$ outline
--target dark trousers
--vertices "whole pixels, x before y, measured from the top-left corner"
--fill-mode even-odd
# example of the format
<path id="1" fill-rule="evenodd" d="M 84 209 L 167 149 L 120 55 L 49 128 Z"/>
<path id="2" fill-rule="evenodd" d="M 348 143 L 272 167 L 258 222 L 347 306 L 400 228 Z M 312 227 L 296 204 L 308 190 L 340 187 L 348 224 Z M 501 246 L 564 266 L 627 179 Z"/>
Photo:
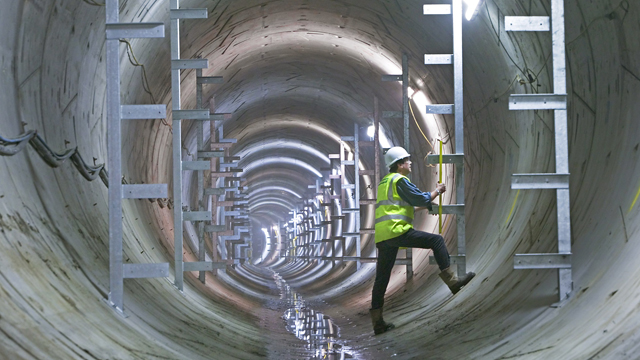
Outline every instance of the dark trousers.
<path id="1" fill-rule="evenodd" d="M 450 266 L 450 257 L 442 236 L 412 229 L 410 230 L 398 237 L 380 242 L 376 244 L 378 251 L 378 257 L 376 271 L 376 276 L 373 288 L 371 308 L 374 309 L 382 308 L 384 303 L 384 297 L 390 278 L 391 273 L 397 256 L 398 248 L 403 247 L 420 248 L 431 249 L 441 271 Z"/>

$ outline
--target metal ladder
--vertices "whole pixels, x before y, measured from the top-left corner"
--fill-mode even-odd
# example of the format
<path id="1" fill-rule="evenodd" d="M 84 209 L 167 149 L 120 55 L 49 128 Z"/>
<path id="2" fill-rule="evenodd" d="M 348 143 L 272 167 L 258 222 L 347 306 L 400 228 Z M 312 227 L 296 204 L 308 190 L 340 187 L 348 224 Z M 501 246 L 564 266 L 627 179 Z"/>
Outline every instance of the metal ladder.
<path id="1" fill-rule="evenodd" d="M 464 117 L 463 96 L 463 67 L 462 38 L 462 0 L 452 0 L 452 4 L 429 4 L 423 6 L 423 15 L 452 15 L 453 21 L 453 54 L 426 54 L 424 58 L 425 65 L 453 65 L 454 75 L 454 104 L 427 105 L 426 114 L 454 115 L 455 119 L 455 154 L 443 155 L 443 163 L 455 164 L 456 199 L 459 204 L 443 206 L 442 214 L 455 214 L 457 225 L 457 256 L 451 256 L 451 265 L 457 265 L 457 272 L 458 276 L 466 275 L 466 243 L 464 205 L 465 198 L 464 189 L 464 132 L 463 121 Z M 439 155 L 428 155 L 427 160 L 428 164 L 439 164 Z M 430 264 L 436 264 L 435 259 L 430 256 Z"/>
<path id="2" fill-rule="evenodd" d="M 565 52 L 564 5 L 563 0 L 551 0 L 551 17 L 511 16 L 505 16 L 505 31 L 551 31 L 552 41 L 553 73 L 553 94 L 512 94 L 509 99 L 509 110 L 554 110 L 555 154 L 556 172 L 544 174 L 512 174 L 511 189 L 555 189 L 557 200 L 558 246 L 558 253 L 544 254 L 515 254 L 514 259 L 514 269 L 558 269 L 559 302 L 553 306 L 560 306 L 571 295 L 573 288 L 571 262 L 571 226 L 570 217 L 569 168 L 567 129 L 566 59 Z"/>
<path id="3" fill-rule="evenodd" d="M 122 199 L 168 198 L 168 184 L 132 184 L 122 185 L 122 149 L 121 126 L 122 120 L 147 119 L 164 119 L 166 115 L 166 105 L 121 105 L 120 80 L 120 56 L 119 43 L 121 38 L 164 38 L 164 23 L 119 23 L 119 0 L 106 0 L 106 37 L 107 113 L 109 184 L 108 196 L 109 204 L 109 237 L 110 291 L 106 300 L 107 304 L 120 314 L 125 316 L 123 303 L 124 279 L 129 278 L 142 278 L 169 277 L 169 263 L 129 264 L 123 264 L 123 224 Z"/>
<path id="4" fill-rule="evenodd" d="M 171 61 L 172 109 L 173 119 L 172 123 L 173 135 L 173 179 L 174 217 L 175 285 L 178 290 L 183 291 L 184 271 L 202 271 L 210 269 L 210 264 L 203 262 L 197 262 L 183 263 L 183 221 L 202 222 L 211 220 L 211 211 L 184 211 L 182 205 L 182 171 L 200 171 L 209 169 L 209 161 L 182 161 L 182 139 L 181 126 L 182 120 L 208 120 L 210 116 L 209 109 L 181 110 L 181 103 L 180 75 L 182 70 L 208 68 L 208 59 L 180 59 L 180 36 L 179 25 L 181 19 L 203 19 L 208 17 L 208 9 L 179 9 L 179 0 L 170 0 L 171 42 Z"/>
<path id="5" fill-rule="evenodd" d="M 398 81 L 402 82 L 402 97 L 403 107 L 402 111 L 382 111 L 382 118 L 384 119 L 403 118 L 403 131 L 404 147 L 406 151 L 410 153 L 410 136 L 409 129 L 410 125 L 409 120 L 409 98 L 408 94 L 409 80 L 408 55 L 405 53 L 402 54 L 402 75 L 383 75 L 381 80 L 385 82 L 394 81 Z M 413 277 L 413 263 L 412 248 L 406 248 L 406 255 L 404 259 L 400 258 L 396 260 L 396 265 L 402 264 L 406 265 L 406 279 L 408 280 Z M 411 180 L 411 174 L 406 176 Z"/>

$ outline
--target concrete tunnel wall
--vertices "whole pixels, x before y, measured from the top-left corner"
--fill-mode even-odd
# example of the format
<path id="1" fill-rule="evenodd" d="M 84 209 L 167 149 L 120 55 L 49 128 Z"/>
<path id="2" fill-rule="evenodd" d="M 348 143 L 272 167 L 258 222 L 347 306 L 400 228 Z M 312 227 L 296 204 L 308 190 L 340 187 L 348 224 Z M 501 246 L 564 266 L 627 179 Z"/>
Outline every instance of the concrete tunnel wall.
<path id="1" fill-rule="evenodd" d="M 640 14 L 637 1 L 566 1 L 567 72 L 574 294 L 561 309 L 548 306 L 557 299 L 556 270 L 512 270 L 513 253 L 556 252 L 555 197 L 553 191 L 510 191 L 510 173 L 553 172 L 553 119 L 548 112 L 509 112 L 507 102 L 508 93 L 551 92 L 550 34 L 504 33 L 504 15 L 548 15 L 549 1 L 487 0 L 476 20 L 464 23 L 466 232 L 468 268 L 479 275 L 453 298 L 428 264 L 428 251 L 415 250 L 415 279 L 405 283 L 404 267 L 396 266 L 387 295 L 385 318 L 398 326 L 393 332 L 373 338 L 367 311 L 375 267 L 369 264 L 356 273 L 354 264 L 332 269 L 325 266 L 266 262 L 342 327 L 342 339 L 358 359 L 414 358 L 627 359 L 638 358 L 639 205 L 635 204 L 640 184 L 639 154 Z M 184 295 L 174 289 L 171 278 L 125 281 L 125 320 L 103 303 L 108 291 L 107 189 L 99 182 L 87 182 L 68 164 L 51 170 L 30 147 L 15 156 L 0 158 L 0 359 L 297 358 L 308 356 L 304 344 L 282 328 L 280 309 L 265 305 L 279 298 L 267 271 L 243 266 L 201 284 L 188 273 Z M 239 138 L 236 153 L 248 149 L 243 165 L 254 169 L 247 174 L 249 189 L 258 189 L 271 181 L 289 183 L 292 189 L 315 180 L 315 175 L 295 164 L 323 167 L 323 160 L 303 149 L 310 147 L 326 154 L 338 151 L 337 137 L 353 133 L 353 123 L 369 126 L 358 114 L 373 111 L 373 95 L 379 97 L 382 110 L 401 110 L 400 85 L 380 82 L 380 75 L 399 72 L 402 51 L 409 53 L 411 84 L 434 103 L 452 102 L 452 69 L 421 65 L 422 54 L 451 52 L 450 21 L 421 15 L 421 1 L 183 1 L 181 7 L 209 7 L 209 19 L 186 21 L 182 26 L 182 58 L 207 57 L 210 65 L 205 75 L 225 75 L 225 85 L 206 87 L 205 99 L 215 98 L 216 111 L 235 113 L 225 124 L 226 136 Z M 1 136 L 12 138 L 30 129 L 36 129 L 53 149 L 78 146 L 86 161 L 106 162 L 104 9 L 81 1 L 7 0 L 0 14 Z M 171 183 L 171 132 L 159 121 L 138 121 L 123 125 L 123 173 L 130 182 Z M 172 211 L 145 200 L 124 203 L 125 259 L 131 262 L 173 262 Z M 155 100 L 171 106 L 169 39 L 132 41 L 138 60 L 145 65 Z M 168 28 L 168 1 L 121 1 L 121 21 L 164 21 Z M 438 174 L 420 161 L 431 149 L 413 123 L 411 137 L 415 182 L 424 190 L 434 187 Z M 139 69 L 130 66 L 122 45 L 122 103 L 151 103 L 143 88 Z M 446 135 L 454 125 L 449 117 L 430 118 L 416 114 L 429 140 Z M 262 204 L 254 220 L 256 226 L 287 216 L 285 208 Z M 194 73 L 183 72 L 183 107 L 195 108 Z M 183 123 L 184 159 L 195 147 L 193 124 Z M 402 126 L 384 121 L 383 130 L 393 144 L 401 144 Z M 417 227 L 431 232 L 438 228 L 434 218 L 421 213 Z M 448 169 L 446 201 L 453 203 L 454 173 Z M 450 250 L 455 249 L 455 228 L 449 225 L 444 233 Z M 373 252 L 372 239 L 362 238 L 365 252 Z M 370 169 L 374 155 L 364 152 L 363 163 Z M 273 195 L 291 203 L 294 197 L 278 191 Z M 290 145 L 260 148 L 273 140 Z M 193 195 L 193 183 L 185 180 L 185 192 Z M 194 254 L 185 247 L 185 256 L 193 260 Z"/>

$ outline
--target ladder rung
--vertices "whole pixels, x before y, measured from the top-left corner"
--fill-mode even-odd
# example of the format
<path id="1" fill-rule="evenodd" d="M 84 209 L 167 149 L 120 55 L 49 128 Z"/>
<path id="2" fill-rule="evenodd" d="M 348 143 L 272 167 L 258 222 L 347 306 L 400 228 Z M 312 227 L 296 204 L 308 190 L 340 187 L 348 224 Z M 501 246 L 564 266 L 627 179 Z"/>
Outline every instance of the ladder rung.
<path id="1" fill-rule="evenodd" d="M 227 231 L 226 225 L 205 225 L 204 230 L 204 231 L 209 233 L 212 232 L 220 232 Z"/>
<path id="2" fill-rule="evenodd" d="M 513 174 L 511 188 L 514 189 L 569 189 L 569 174 L 541 173 L 533 173 L 531 174 Z"/>
<path id="3" fill-rule="evenodd" d="M 565 110 L 566 106 L 567 98 L 566 94 L 514 94 L 509 96 L 509 110 Z"/>
<path id="4" fill-rule="evenodd" d="M 186 161 L 182 162 L 182 170 L 186 170 L 186 171 L 190 170 L 195 171 L 202 171 L 209 170 L 211 169 L 211 165 L 209 161 Z"/>
<path id="5" fill-rule="evenodd" d="M 571 268 L 571 253 L 559 253 L 555 254 L 551 253 L 552 254 L 514 254 L 514 269 L 556 269 Z"/>
<path id="6" fill-rule="evenodd" d="M 386 82 L 392 82 L 399 81 L 403 81 L 403 75 L 398 75 L 386 74 L 381 76 L 381 81 Z"/>
<path id="7" fill-rule="evenodd" d="M 351 165 L 351 166 L 355 165 L 355 161 L 353 160 L 343 160 L 345 161 L 341 161 L 341 165 Z"/>
<path id="8" fill-rule="evenodd" d="M 210 77 L 197 77 L 197 84 L 219 84 L 223 83 L 223 77 L 221 76 L 212 76 Z"/>
<path id="9" fill-rule="evenodd" d="M 165 277 L 169 277 L 169 263 L 149 263 L 145 264 L 122 264 L 123 274 L 123 278 L 150 278 Z"/>
<path id="10" fill-rule="evenodd" d="M 166 105 L 121 105 L 121 119 L 125 120 L 134 119 L 162 119 L 166 118 Z"/>
<path id="11" fill-rule="evenodd" d="M 505 16 L 505 31 L 550 31 L 550 18 L 546 16 Z"/>
<path id="12" fill-rule="evenodd" d="M 164 198 L 168 197 L 168 184 L 129 184 L 127 185 L 122 185 L 122 199 L 143 199 Z"/>
<path id="13" fill-rule="evenodd" d="M 233 143 L 223 142 L 221 143 L 211 143 L 211 148 L 230 148 L 234 145 Z"/>
<path id="14" fill-rule="evenodd" d="M 209 117 L 209 109 L 196 109 L 194 110 L 173 110 L 172 114 L 173 120 L 187 120 L 185 119 L 194 120 L 207 120 Z"/>
<path id="15" fill-rule="evenodd" d="M 197 157 L 206 159 L 209 158 L 215 158 L 213 157 L 219 158 L 224 157 L 225 154 L 224 151 L 198 151 L 197 153 Z"/>
<path id="16" fill-rule="evenodd" d="M 222 121 L 231 119 L 233 115 L 232 113 L 213 113 L 215 114 L 211 114 L 209 120 L 214 121 Z"/>
<path id="17" fill-rule="evenodd" d="M 205 196 L 214 195 L 224 195 L 225 193 L 225 189 L 221 188 L 207 188 L 205 189 L 204 190 L 204 194 Z"/>
<path id="18" fill-rule="evenodd" d="M 344 141 L 355 141 L 355 137 L 353 136 L 341 136 L 341 140 Z"/>
<path id="19" fill-rule="evenodd" d="M 234 173 L 241 173 L 243 172 L 243 168 L 229 168 L 228 171 Z"/>
<path id="20" fill-rule="evenodd" d="M 330 154 L 328 155 L 329 159 L 340 159 L 340 154 Z"/>
<path id="21" fill-rule="evenodd" d="M 204 19 L 208 17 L 208 10 L 205 8 L 200 8 L 196 9 L 170 9 L 170 19 Z"/>
<path id="22" fill-rule="evenodd" d="M 464 160 L 464 154 L 443 154 L 442 157 L 443 159 L 443 163 L 450 164 L 463 164 Z M 427 164 L 439 164 L 439 155 L 428 155 L 427 158 Z"/>
<path id="23" fill-rule="evenodd" d="M 193 69 L 201 69 L 208 68 L 208 59 L 172 59 L 171 62 L 172 70 Z"/>
<path id="24" fill-rule="evenodd" d="M 452 14 L 452 6 L 447 4 L 426 4 L 428 5 L 423 5 L 423 14 L 426 15 L 448 15 Z"/>
<path id="25" fill-rule="evenodd" d="M 375 171 L 373 170 L 359 170 L 359 175 L 363 176 L 367 175 L 369 176 L 373 176 L 375 173 Z"/>
<path id="26" fill-rule="evenodd" d="M 183 264 L 185 272 L 198 271 L 212 271 L 215 269 L 226 269 L 227 264 L 224 262 L 184 262 Z"/>
<path id="27" fill-rule="evenodd" d="M 112 40 L 126 38 L 164 38 L 164 23 L 157 23 L 112 23 L 106 24 L 106 40 Z"/>
<path id="28" fill-rule="evenodd" d="M 329 174 L 329 179 L 340 179 L 341 177 L 341 175 L 337 174 L 331 174 L 330 176 Z"/>
<path id="29" fill-rule="evenodd" d="M 454 105 L 452 104 L 438 104 L 434 105 L 427 105 L 426 109 L 426 113 L 429 114 L 454 114 Z"/>
<path id="30" fill-rule="evenodd" d="M 212 215 L 210 211 L 189 211 L 187 212 L 183 212 L 183 221 L 211 221 L 212 219 Z"/>
<path id="31" fill-rule="evenodd" d="M 442 205 L 442 214 L 464 215 L 464 211 L 465 207 L 464 204 L 456 204 L 454 205 Z M 439 205 L 437 204 L 433 204 L 433 211 L 430 213 L 433 215 L 437 215 L 439 212 Z"/>
<path id="32" fill-rule="evenodd" d="M 424 57 L 424 64 L 427 65 L 445 65 L 452 64 L 453 62 L 453 55 L 451 54 L 425 54 Z"/>

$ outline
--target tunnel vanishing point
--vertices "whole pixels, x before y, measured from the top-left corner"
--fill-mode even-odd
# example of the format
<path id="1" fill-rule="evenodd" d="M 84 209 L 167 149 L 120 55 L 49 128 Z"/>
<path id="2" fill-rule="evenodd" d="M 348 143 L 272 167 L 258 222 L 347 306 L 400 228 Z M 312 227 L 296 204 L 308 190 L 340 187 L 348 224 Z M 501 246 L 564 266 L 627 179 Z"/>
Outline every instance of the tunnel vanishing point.
<path id="1" fill-rule="evenodd" d="M 109 192 L 114 186 L 81 177 L 78 157 L 52 168 L 41 156 L 43 143 L 57 152 L 77 150 L 89 168 L 109 163 L 106 8 L 99 0 L 3 0 L 0 12 L 0 144 L 6 149 L 22 147 L 11 156 L 0 156 L 0 359 L 264 359 L 341 358 L 376 359 L 640 359 L 640 163 L 640 3 L 636 0 L 564 0 L 568 174 L 570 217 L 570 292 L 559 306 L 558 268 L 514 269 L 514 255 L 558 253 L 557 189 L 512 189 L 512 174 L 556 172 L 554 110 L 510 111 L 512 94 L 554 94 L 553 31 L 508 32 L 510 16 L 552 17 L 551 0 L 485 0 L 471 21 L 462 20 L 463 103 L 456 100 L 454 66 L 425 64 L 425 54 L 452 54 L 454 35 L 451 16 L 424 15 L 425 4 L 452 4 L 446 0 L 182 0 L 180 9 L 206 9 L 206 19 L 172 19 L 171 6 L 178 0 L 120 0 L 117 11 L 120 23 L 163 22 L 165 38 L 131 38 L 119 43 L 120 104 L 157 104 L 167 111 L 164 119 L 121 121 L 122 184 L 168 184 L 166 199 L 122 199 L 122 264 L 168 264 L 165 277 L 123 279 L 123 313 L 110 306 Z M 353 189 L 333 192 L 331 175 L 342 174 L 341 185 L 359 183 L 359 198 L 371 198 L 374 191 L 375 147 L 360 147 L 358 166 L 367 176 L 335 171 L 330 155 L 343 152 L 352 161 L 356 144 L 340 138 L 357 134 L 364 142 L 375 119 L 379 119 L 379 158 L 383 148 L 403 144 L 407 127 L 413 164 L 412 181 L 423 190 L 432 190 L 441 175 L 448 187 L 443 204 L 464 204 L 465 264 L 478 276 L 455 296 L 437 279 L 438 268 L 429 263 L 430 250 L 413 249 L 411 267 L 396 265 L 386 295 L 385 319 L 396 324 L 396 329 L 374 337 L 368 313 L 376 263 L 345 260 L 347 256 L 376 257 L 371 233 L 305 248 L 295 242 L 303 237 L 297 213 L 327 215 L 313 208 L 328 192 L 332 203 L 353 206 Z M 215 127 L 204 125 L 204 145 L 217 142 L 211 135 L 237 140 L 225 153 L 241 171 L 238 180 L 248 216 L 249 242 L 238 252 L 221 240 L 214 249 L 210 233 L 199 243 L 199 223 L 184 221 L 181 237 L 173 230 L 175 210 L 199 210 L 197 172 L 183 171 L 180 203 L 174 203 L 174 141 L 180 141 L 178 162 L 196 161 L 203 122 L 187 118 L 176 122 L 176 109 L 199 109 L 221 114 Z M 314 339 L 287 332 L 285 311 L 289 309 L 287 293 L 338 327 L 340 335 L 314 349 Z M 171 35 L 178 23 L 180 59 L 207 59 L 202 77 L 223 77 L 222 83 L 205 85 L 199 95 L 196 69 L 179 70 L 180 101 L 176 104 Z M 373 226 L 373 205 L 315 229 L 325 237 Z M 201 248 L 206 259 L 231 262 L 208 272 L 185 271 L 182 291 L 176 288 L 176 251 L 181 262 L 198 261 Z M 429 154 L 439 154 L 438 138 L 444 141 L 443 154 L 456 154 L 456 139 L 463 140 L 463 173 L 451 165 L 429 165 Z M 458 255 L 458 215 L 444 214 L 442 234 L 452 255 Z M 426 113 L 429 104 L 452 104 L 464 115 L 460 132 L 451 113 Z M 418 211 L 414 225 L 421 230 L 438 233 L 438 217 Z M 206 206 L 218 224 L 231 226 L 215 196 L 209 194 Z M 403 55 L 407 60 L 407 81 L 381 81 L 385 75 L 403 75 Z M 9 141 L 28 134 L 33 146 Z M 204 187 L 217 187 L 209 172 L 205 171 Z M 384 116 L 384 112 L 403 112 L 404 118 Z M 463 198 L 456 197 L 456 184 L 463 184 Z M 184 238 L 183 249 L 176 249 L 176 237 Z M 407 116 L 403 90 L 409 88 Z"/>

